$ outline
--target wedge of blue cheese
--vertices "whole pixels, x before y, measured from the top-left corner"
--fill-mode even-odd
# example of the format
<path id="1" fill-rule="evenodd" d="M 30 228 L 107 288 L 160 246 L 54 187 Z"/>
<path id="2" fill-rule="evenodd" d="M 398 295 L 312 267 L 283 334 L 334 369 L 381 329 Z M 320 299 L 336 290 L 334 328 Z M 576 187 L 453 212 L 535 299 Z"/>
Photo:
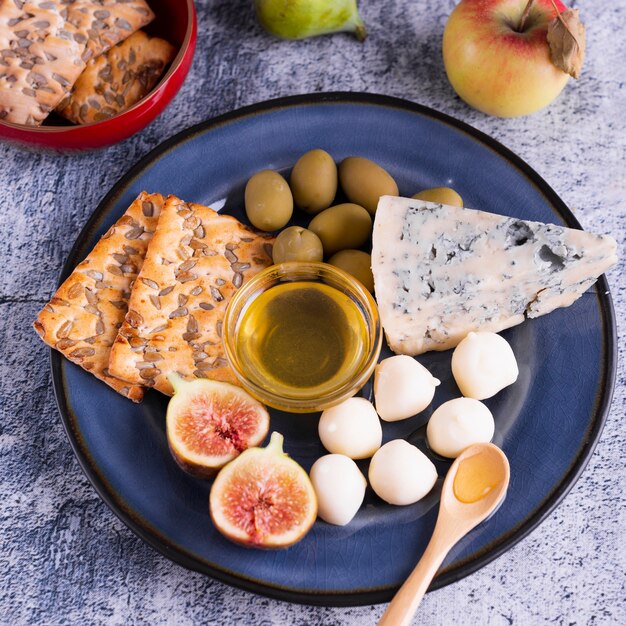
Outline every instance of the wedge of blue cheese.
<path id="1" fill-rule="evenodd" d="M 372 267 L 381 321 L 391 348 L 396 353 L 412 355 L 453 348 L 471 331 L 499 331 L 574 303 L 616 260 L 616 242 L 610 237 L 545 223 L 527 221 L 474 210 L 391 196 L 382 196 L 378 204 L 373 231 Z"/>

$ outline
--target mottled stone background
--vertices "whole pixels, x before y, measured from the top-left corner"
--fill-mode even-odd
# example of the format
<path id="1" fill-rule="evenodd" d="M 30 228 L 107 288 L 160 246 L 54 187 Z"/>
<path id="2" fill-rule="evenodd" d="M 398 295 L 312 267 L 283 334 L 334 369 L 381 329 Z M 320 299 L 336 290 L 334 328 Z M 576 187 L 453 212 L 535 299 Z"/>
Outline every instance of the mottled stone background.
<path id="1" fill-rule="evenodd" d="M 329 609 L 290 605 L 240 591 L 174 565 L 135 537 L 98 498 L 73 457 L 54 403 L 46 348 L 35 336 L 29 324 L 54 289 L 63 261 L 79 231 L 108 188 L 136 161 L 163 140 L 189 125 L 244 105 L 279 96 L 331 90 L 368 91 L 407 98 L 460 118 L 501 141 L 533 166 L 574 210 L 585 228 L 615 235 L 624 257 L 626 202 L 626 40 L 626 2 L 577 2 L 588 26 L 588 54 L 583 74 L 548 110 L 517 121 L 492 119 L 470 109 L 457 99 L 447 82 L 441 62 L 441 37 L 446 18 L 455 3 L 450 0 L 360 0 L 360 5 L 371 34 L 364 45 L 345 34 L 296 43 L 279 41 L 263 33 L 256 24 L 251 0 L 198 0 L 199 44 L 191 75 L 169 109 L 145 131 L 120 145 L 96 153 L 67 156 L 46 155 L 0 144 L 0 351 L 0 623 L 8 625 L 35 624 L 268 625 L 375 624 L 384 607 Z M 598 447 L 582 477 L 558 509 L 526 539 L 490 565 L 462 581 L 425 597 L 415 624 L 533 625 L 538 624 L 626 624 L 624 484 L 626 385 L 622 355 L 612 411 Z M 626 285 L 623 262 L 609 274 L 623 346 L 626 311 Z"/>

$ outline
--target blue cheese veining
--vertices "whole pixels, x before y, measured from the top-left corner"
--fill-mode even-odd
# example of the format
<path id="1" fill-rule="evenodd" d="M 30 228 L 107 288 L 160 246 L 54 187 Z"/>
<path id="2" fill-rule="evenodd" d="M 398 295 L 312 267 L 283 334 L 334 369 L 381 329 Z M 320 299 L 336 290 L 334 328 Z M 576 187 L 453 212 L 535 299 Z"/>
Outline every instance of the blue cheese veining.
<path id="1" fill-rule="evenodd" d="M 444 350 L 454 347 L 471 331 L 499 331 L 573 303 L 616 261 L 616 242 L 610 237 L 538 222 L 532 222 L 474 210 L 384 195 L 379 201 L 373 231 L 372 267 L 381 319 L 390 347 L 397 353 L 415 355 L 431 350 Z"/>

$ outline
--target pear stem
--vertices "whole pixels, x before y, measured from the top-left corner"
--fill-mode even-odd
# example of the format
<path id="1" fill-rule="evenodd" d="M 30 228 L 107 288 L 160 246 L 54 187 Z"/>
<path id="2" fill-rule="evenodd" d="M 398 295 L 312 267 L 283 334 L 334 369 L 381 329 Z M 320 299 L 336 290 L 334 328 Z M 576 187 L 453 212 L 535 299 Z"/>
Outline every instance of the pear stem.
<path id="1" fill-rule="evenodd" d="M 358 41 L 360 42 L 364 42 L 367 36 L 367 31 L 364 23 L 363 23 L 356 25 L 355 31 L 355 35 Z"/>
<path id="2" fill-rule="evenodd" d="M 530 13 L 530 11 L 535 0 L 528 0 L 527 4 L 522 14 L 519 24 L 516 31 L 522 33 L 527 19 Z"/>

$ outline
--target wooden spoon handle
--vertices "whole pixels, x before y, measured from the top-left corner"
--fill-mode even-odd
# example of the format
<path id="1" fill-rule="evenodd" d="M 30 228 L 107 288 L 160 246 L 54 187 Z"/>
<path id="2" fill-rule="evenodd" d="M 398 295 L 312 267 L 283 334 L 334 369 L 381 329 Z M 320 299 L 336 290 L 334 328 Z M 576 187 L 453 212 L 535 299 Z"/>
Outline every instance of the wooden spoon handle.
<path id="1" fill-rule="evenodd" d="M 450 536 L 438 531 L 437 526 L 432 537 L 422 557 L 410 575 L 393 598 L 379 622 L 379 626 L 408 626 L 431 582 L 446 555 L 458 539 L 458 536 L 451 540 Z"/>

